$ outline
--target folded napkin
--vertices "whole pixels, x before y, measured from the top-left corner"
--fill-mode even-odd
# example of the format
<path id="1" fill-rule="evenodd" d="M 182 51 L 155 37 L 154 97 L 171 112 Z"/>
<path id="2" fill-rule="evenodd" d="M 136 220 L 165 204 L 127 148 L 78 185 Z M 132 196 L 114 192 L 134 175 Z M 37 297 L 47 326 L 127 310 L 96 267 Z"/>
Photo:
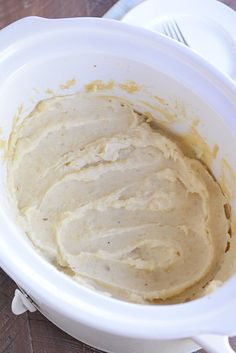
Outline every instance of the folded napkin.
<path id="1" fill-rule="evenodd" d="M 105 13 L 103 17 L 106 18 L 115 19 L 119 20 L 131 9 L 139 4 L 145 0 L 119 0 Z"/>

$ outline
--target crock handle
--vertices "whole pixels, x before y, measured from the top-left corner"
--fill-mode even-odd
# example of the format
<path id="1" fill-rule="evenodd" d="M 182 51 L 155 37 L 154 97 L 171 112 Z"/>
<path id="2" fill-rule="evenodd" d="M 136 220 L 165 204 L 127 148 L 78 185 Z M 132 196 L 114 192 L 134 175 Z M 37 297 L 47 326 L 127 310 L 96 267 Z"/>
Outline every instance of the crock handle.
<path id="1" fill-rule="evenodd" d="M 18 289 L 16 289 L 15 292 L 14 299 L 13 297 L 11 308 L 12 308 L 12 312 L 16 315 L 20 315 L 27 311 L 33 312 L 36 311 L 36 308 L 33 303 L 28 296 L 27 296 Z"/>
<path id="2" fill-rule="evenodd" d="M 207 353 L 235 353 L 235 352 L 231 347 L 229 343 L 228 336 L 210 335 L 202 335 L 193 337 L 192 338 L 196 343 L 206 350 Z"/>

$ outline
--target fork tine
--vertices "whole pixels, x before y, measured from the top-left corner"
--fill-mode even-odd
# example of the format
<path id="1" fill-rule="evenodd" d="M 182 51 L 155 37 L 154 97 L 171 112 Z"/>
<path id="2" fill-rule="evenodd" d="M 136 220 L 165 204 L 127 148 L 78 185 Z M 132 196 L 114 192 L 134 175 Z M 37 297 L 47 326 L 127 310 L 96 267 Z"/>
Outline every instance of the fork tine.
<path id="1" fill-rule="evenodd" d="M 162 27 L 165 35 L 167 36 L 171 36 L 170 35 L 169 33 L 166 29 L 165 23 Z"/>
<path id="2" fill-rule="evenodd" d="M 170 33 L 168 28 L 166 27 L 166 23 L 164 23 L 162 27 L 165 35 L 172 38 L 171 33 Z"/>
<path id="3" fill-rule="evenodd" d="M 167 35 L 167 33 L 165 28 L 165 24 L 166 23 L 162 24 L 162 29 L 164 34 Z"/>
<path id="4" fill-rule="evenodd" d="M 175 19 L 174 21 L 173 19 L 173 22 L 175 26 L 174 28 L 173 26 L 174 30 L 176 27 L 176 29 L 178 32 L 182 42 L 187 46 L 188 46 L 188 44 L 178 24 Z"/>

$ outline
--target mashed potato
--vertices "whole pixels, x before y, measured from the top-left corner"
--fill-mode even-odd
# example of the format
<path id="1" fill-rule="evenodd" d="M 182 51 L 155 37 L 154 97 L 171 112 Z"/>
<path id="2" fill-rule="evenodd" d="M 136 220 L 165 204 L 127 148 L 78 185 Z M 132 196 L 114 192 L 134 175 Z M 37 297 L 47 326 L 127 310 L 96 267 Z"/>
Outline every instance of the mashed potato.
<path id="1" fill-rule="evenodd" d="M 130 301 L 142 303 L 171 303 L 185 301 L 200 294 L 203 287 L 213 279 L 222 264 L 229 239 L 229 222 L 224 211 L 224 206 L 227 202 L 218 184 L 199 161 L 186 157 L 175 143 L 158 130 L 152 129 L 141 114 L 136 114 L 131 105 L 121 99 L 87 94 L 77 94 L 43 101 L 35 109 L 18 127 L 12 134 L 8 167 L 8 176 L 10 192 L 25 230 L 35 246 L 52 262 L 59 267 L 69 269 L 74 279 L 97 290 L 109 293 L 115 297 Z"/>

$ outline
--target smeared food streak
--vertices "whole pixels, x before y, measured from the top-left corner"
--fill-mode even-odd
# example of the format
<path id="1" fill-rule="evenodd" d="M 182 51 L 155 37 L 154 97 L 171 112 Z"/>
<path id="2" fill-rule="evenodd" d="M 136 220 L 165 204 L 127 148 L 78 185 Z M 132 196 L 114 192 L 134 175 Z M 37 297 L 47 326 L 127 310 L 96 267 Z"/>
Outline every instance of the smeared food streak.
<path id="1" fill-rule="evenodd" d="M 184 301 L 200 295 L 202 288 L 212 280 L 221 267 L 230 238 L 228 232 L 230 219 L 226 217 L 224 209 L 227 202 L 219 186 L 201 163 L 197 160 L 186 157 L 175 142 L 165 136 L 161 131 L 152 129 L 147 118 L 135 112 L 132 106 L 120 99 L 85 93 L 49 99 L 38 105 L 33 112 L 12 132 L 10 148 L 8 152 L 8 178 L 10 191 L 23 227 L 35 246 L 52 262 L 69 273 L 78 282 L 121 299 L 141 303 L 172 303 Z"/>

